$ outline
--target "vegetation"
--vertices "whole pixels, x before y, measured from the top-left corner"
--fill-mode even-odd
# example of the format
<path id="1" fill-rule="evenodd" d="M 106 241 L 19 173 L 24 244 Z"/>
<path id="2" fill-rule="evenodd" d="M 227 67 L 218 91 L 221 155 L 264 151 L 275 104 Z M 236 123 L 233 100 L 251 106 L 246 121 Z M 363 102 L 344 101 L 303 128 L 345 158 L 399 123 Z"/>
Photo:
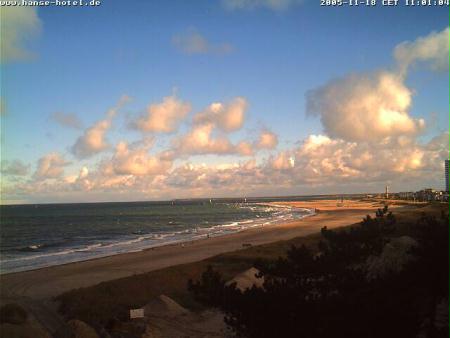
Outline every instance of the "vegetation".
<path id="1" fill-rule="evenodd" d="M 170 267 L 146 273 L 100 283 L 94 286 L 76 289 L 66 292 L 57 297 L 56 300 L 59 304 L 59 311 L 68 319 L 78 319 L 87 323 L 97 329 L 104 327 L 110 329 L 116 322 L 122 322 L 128 318 L 128 312 L 130 308 L 138 308 L 146 304 L 153 298 L 163 294 L 169 296 L 185 307 L 195 311 L 204 309 L 204 305 L 195 300 L 191 293 L 187 292 L 186 283 L 189 279 L 196 280 L 200 278 L 203 272 L 209 266 L 220 272 L 222 277 L 227 280 L 232 278 L 237 274 L 251 267 L 254 263 L 255 259 L 277 257 L 286 253 L 291 245 L 305 245 L 309 247 L 315 246 L 320 238 L 320 234 L 315 234 L 310 236 L 295 238 L 291 240 L 278 242 L 259 246 L 254 246 L 246 249 L 214 256 L 206 260 Z"/>
<path id="2" fill-rule="evenodd" d="M 127 321 L 128 309 L 141 307 L 146 304 L 153 298 L 163 294 L 167 295 L 182 305 L 194 311 L 204 309 L 208 304 L 208 298 L 198 298 L 199 294 L 206 295 L 210 292 L 202 292 L 197 295 L 187 290 L 186 286 L 187 280 L 200 281 L 203 273 L 210 265 L 213 272 L 218 273 L 223 282 L 231 279 L 239 273 L 255 265 L 255 262 L 275 264 L 273 260 L 280 256 L 282 260 L 287 260 L 291 247 L 300 248 L 304 245 L 314 256 L 320 253 L 319 246 L 320 241 L 327 241 L 320 233 L 248 248 L 215 256 L 202 261 L 170 267 L 159 270 L 101 283 L 97 285 L 64 293 L 56 298 L 60 305 L 60 310 L 67 319 L 79 319 L 89 324 L 101 333 L 104 327 L 111 333 L 117 330 L 120 325 Z M 415 226 L 423 211 L 439 220 L 441 209 L 446 209 L 447 205 L 416 205 L 413 207 L 395 210 L 395 226 L 389 231 L 393 231 L 385 237 L 399 237 L 415 233 L 419 230 Z M 233 301 L 232 297 L 221 293 L 222 300 L 217 302 L 215 306 L 222 307 L 221 304 L 226 301 Z M 255 303 L 263 305 L 264 298 Z M 339 233 L 347 228 L 343 228 L 332 233 Z M 233 287 L 228 288 L 234 295 Z M 389 211 L 384 215 L 387 219 Z M 413 297 L 420 298 L 420 294 Z M 441 236 L 444 240 L 448 237 Z"/>
<path id="3" fill-rule="evenodd" d="M 22 324 L 26 322 L 27 318 L 27 313 L 22 307 L 17 304 L 13 303 L 9 303 L 4 305 L 0 308 L 0 323 L 18 324 Z"/>
<path id="4" fill-rule="evenodd" d="M 443 213 L 440 217 L 422 215 L 416 223 L 408 227 L 409 245 L 404 246 L 402 255 L 394 255 L 387 260 L 395 247 L 394 243 L 403 243 L 405 238 L 395 238 L 398 231 L 395 218 L 386 207 L 378 211 L 375 218 L 368 216 L 357 226 L 332 232 L 325 227 L 321 231 L 322 239 L 315 250 L 302 246 L 294 246 L 287 252 L 287 256 L 272 260 L 258 260 L 255 264 L 264 280 L 263 288 L 254 287 L 242 292 L 233 285 L 226 285 L 223 276 L 209 267 L 198 282 L 189 282 L 188 287 L 196 299 L 208 305 L 221 308 L 227 315 L 226 320 L 239 336 L 249 337 L 415 337 L 420 333 L 426 337 L 448 337 L 448 279 L 449 271 L 448 248 L 448 214 Z M 374 260 L 381 260 L 384 268 L 374 271 Z M 444 315 L 445 320 L 439 320 Z"/>

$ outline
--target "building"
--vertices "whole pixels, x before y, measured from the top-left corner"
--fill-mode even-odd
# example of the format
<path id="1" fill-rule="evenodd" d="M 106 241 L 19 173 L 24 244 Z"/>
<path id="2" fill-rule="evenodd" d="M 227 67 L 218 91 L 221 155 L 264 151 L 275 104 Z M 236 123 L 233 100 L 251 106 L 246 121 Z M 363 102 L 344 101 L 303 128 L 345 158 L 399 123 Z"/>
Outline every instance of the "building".
<path id="1" fill-rule="evenodd" d="M 410 200 L 415 200 L 416 198 L 415 192 L 399 192 L 398 195 L 399 199 Z"/>
<path id="2" fill-rule="evenodd" d="M 445 160 L 445 185 L 446 183 L 445 190 L 447 192 L 449 192 L 449 160 L 447 160 L 449 159 Z"/>

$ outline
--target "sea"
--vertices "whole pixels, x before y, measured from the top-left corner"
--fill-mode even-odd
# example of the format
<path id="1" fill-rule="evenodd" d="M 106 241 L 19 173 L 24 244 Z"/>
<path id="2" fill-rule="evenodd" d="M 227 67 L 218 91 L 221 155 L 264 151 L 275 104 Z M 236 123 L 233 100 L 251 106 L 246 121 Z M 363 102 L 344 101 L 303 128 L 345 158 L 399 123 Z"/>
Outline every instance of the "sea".
<path id="1" fill-rule="evenodd" d="M 241 231 L 251 228 L 262 227 L 305 217 L 314 214 L 313 210 L 270 204 L 260 200 L 246 201 L 241 199 L 216 201 L 210 200 L 182 200 L 159 202 L 92 203 L 72 204 L 0 205 L 0 274 L 23 271 L 80 261 L 123 253 L 134 252 L 169 244 L 173 244 L 219 236 Z"/>

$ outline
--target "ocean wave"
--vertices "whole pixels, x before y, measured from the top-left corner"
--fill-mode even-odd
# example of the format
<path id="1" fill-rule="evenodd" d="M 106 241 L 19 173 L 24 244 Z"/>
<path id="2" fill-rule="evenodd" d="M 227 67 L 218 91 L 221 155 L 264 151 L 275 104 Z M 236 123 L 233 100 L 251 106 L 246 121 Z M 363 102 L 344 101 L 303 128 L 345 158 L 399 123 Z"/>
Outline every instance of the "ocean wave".
<path id="1" fill-rule="evenodd" d="M 206 221 L 202 221 L 190 228 L 174 231 L 161 231 L 150 233 L 144 233 L 140 230 L 132 232 L 129 235 L 114 239 L 106 236 L 102 239 L 85 236 L 90 241 L 83 245 L 77 245 L 67 246 L 71 242 L 65 241 L 33 244 L 19 249 L 19 255 L 0 260 L 0 273 L 29 270 L 49 266 L 114 255 L 120 253 L 141 251 L 149 248 L 220 236 L 231 233 L 243 231 L 250 228 L 273 225 L 279 223 L 301 218 L 314 214 L 314 210 L 271 205 L 252 204 L 239 206 L 253 211 L 252 217 L 222 224 L 213 225 Z M 168 224 L 172 225 L 176 222 L 172 222 Z"/>
<path id="2" fill-rule="evenodd" d="M 16 248 L 17 251 L 22 252 L 35 252 L 40 250 L 58 247 L 61 247 L 67 244 L 67 241 L 59 241 L 55 242 L 49 242 L 45 243 L 33 244 L 23 247 Z"/>

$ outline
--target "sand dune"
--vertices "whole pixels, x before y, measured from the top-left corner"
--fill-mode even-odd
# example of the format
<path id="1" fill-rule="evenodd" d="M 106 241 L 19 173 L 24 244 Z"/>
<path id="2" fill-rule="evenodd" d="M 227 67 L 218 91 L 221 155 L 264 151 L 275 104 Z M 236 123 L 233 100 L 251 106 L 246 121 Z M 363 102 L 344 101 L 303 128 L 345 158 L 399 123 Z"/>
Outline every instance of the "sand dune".
<path id="1" fill-rule="evenodd" d="M 250 289 L 254 286 L 258 287 L 262 287 L 264 283 L 264 277 L 259 278 L 255 276 L 259 273 L 259 270 L 253 267 L 239 274 L 232 279 L 226 283 L 226 285 L 230 285 L 234 283 L 236 283 L 236 288 L 242 291 L 245 291 L 246 289 Z"/>

